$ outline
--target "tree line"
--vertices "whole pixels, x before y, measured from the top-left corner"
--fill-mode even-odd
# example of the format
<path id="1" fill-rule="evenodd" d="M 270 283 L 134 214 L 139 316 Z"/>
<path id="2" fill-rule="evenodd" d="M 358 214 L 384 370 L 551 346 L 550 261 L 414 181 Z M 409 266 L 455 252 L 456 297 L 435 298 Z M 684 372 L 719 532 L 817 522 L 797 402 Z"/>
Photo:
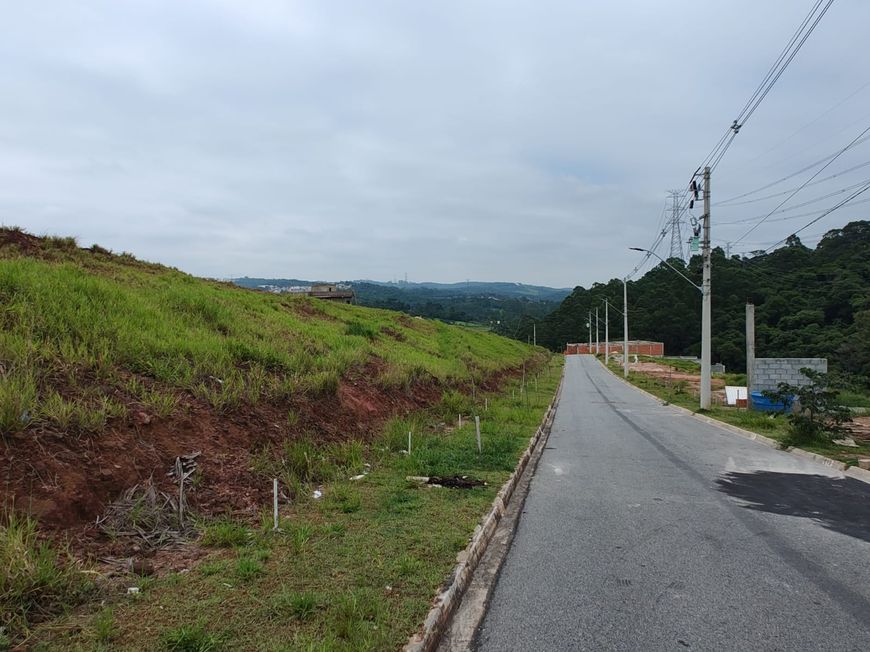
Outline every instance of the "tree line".
<path id="1" fill-rule="evenodd" d="M 750 302 L 756 305 L 756 356 L 761 357 L 825 357 L 834 371 L 870 385 L 870 221 L 856 221 L 828 232 L 814 248 L 806 247 L 797 236 L 790 237 L 782 247 L 771 252 L 727 257 L 720 247 L 712 251 L 712 358 L 734 371 L 745 371 L 745 303 Z M 701 293 L 661 263 L 639 278 L 628 282 L 629 338 L 663 341 L 667 355 L 700 355 Z M 598 305 L 600 319 L 604 318 L 604 298 L 621 311 L 623 306 L 623 284 L 620 278 L 586 288 L 578 287 L 552 312 L 541 320 L 525 317 L 516 329 L 516 338 L 526 341 L 536 323 L 538 343 L 558 352 L 569 342 L 588 341 L 587 317 Z M 687 264 L 677 258 L 668 261 L 700 286 L 702 257 L 695 255 Z M 622 318 L 617 310 L 610 309 L 610 339 L 622 340 Z"/>

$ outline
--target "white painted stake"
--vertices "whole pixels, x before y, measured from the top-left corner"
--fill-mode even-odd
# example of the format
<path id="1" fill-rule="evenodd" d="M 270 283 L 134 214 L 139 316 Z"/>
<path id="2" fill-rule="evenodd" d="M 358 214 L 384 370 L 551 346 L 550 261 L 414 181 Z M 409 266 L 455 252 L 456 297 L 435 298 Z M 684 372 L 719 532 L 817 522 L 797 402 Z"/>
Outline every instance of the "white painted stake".
<path id="1" fill-rule="evenodd" d="M 481 439 L 480 424 L 480 420 L 479 416 L 475 416 L 476 437 L 477 441 L 478 452 L 480 453 L 482 452 Z"/>
<path id="2" fill-rule="evenodd" d="M 412 448 L 411 446 L 411 442 L 412 434 L 410 430 L 408 433 L 408 454 L 410 457 Z"/>
<path id="3" fill-rule="evenodd" d="M 273 477 L 273 522 L 274 520 L 273 530 L 278 530 L 279 528 L 278 496 L 278 479 Z"/>
<path id="4" fill-rule="evenodd" d="M 485 411 L 488 411 L 488 398 L 485 397 Z"/>

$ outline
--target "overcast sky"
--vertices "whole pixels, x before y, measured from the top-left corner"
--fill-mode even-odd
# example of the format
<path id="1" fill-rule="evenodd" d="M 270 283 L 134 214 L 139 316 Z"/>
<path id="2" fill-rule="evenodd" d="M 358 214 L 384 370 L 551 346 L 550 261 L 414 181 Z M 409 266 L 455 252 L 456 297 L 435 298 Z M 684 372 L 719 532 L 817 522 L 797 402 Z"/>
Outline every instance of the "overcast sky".
<path id="1" fill-rule="evenodd" d="M 253 276 L 343 279 L 500 280 L 570 286 L 624 276 L 639 259 L 627 246 L 650 246 L 659 228 L 667 189 L 682 187 L 751 94 L 813 3 L 809 0 L 475 2 L 230 0 L 104 1 L 4 2 L 0 42 L 0 222 L 40 233 L 75 235 L 84 246 L 96 243 L 208 277 Z M 870 2 L 837 0 L 764 103 L 739 135 L 712 181 L 714 203 L 790 174 L 847 144 L 870 123 Z M 760 249 L 803 224 L 843 194 L 774 216 L 733 250 Z M 736 240 L 751 224 L 724 224 L 765 214 L 785 197 L 713 210 L 713 239 Z M 870 179 L 868 166 L 804 190 L 787 207 Z M 869 203 L 842 209 L 806 231 L 812 244 L 824 230 L 868 217 Z M 869 160 L 869 142 L 840 158 L 820 178 Z M 813 173 L 813 169 L 750 199 L 790 189 Z"/>

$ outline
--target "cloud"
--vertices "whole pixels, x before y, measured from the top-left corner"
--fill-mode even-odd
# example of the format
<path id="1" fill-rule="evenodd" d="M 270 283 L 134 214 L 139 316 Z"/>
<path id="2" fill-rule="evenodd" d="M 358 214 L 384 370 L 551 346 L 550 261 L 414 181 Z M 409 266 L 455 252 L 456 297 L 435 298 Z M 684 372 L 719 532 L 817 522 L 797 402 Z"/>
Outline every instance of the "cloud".
<path id="1" fill-rule="evenodd" d="M 649 245 L 658 229 L 666 189 L 681 186 L 745 102 L 808 9 L 783 0 L 710 6 L 696 3 L 512 2 L 140 2 L 19 3 L 11 6 L 0 32 L 0 179 L 0 220 L 39 232 L 64 233 L 208 276 L 248 275 L 323 278 L 388 278 L 406 273 L 415 280 L 499 279 L 568 286 L 623 276 L 637 259 L 626 247 Z M 865 83 L 863 26 L 870 20 L 870 7 L 854 0 L 834 6 L 738 140 L 714 178 L 714 198 L 738 194 L 784 175 L 848 142 L 859 129 L 870 90 L 865 89 L 791 136 Z M 765 209 L 760 205 L 714 212 L 714 239 L 739 237 L 740 226 L 715 226 Z M 752 242 L 777 240 L 802 220 L 765 225 L 752 234 Z M 859 171 L 817 189 L 820 194 L 862 179 Z M 855 211 L 819 224 L 834 227 L 859 214 Z M 859 149 L 841 167 L 862 160 Z"/>

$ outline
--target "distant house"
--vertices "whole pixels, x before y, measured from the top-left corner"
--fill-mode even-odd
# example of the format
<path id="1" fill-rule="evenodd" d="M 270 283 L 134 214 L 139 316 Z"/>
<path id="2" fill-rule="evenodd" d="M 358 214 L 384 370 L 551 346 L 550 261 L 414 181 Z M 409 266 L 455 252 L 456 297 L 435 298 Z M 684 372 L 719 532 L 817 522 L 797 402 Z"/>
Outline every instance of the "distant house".
<path id="1" fill-rule="evenodd" d="M 317 284 L 311 286 L 307 294 L 312 297 L 344 303 L 351 304 L 354 297 L 353 291 L 344 287 L 340 288 L 334 284 Z"/>

